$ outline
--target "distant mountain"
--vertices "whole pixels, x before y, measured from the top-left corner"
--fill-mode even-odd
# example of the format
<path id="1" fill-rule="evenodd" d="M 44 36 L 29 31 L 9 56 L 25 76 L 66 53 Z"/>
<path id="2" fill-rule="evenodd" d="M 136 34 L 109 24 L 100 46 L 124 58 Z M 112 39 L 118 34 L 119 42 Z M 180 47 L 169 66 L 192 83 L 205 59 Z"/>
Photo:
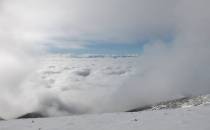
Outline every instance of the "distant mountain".
<path id="1" fill-rule="evenodd" d="M 115 55 L 101 54 L 87 54 L 83 55 L 61 55 L 64 57 L 79 58 L 126 58 L 133 57 L 137 57 L 140 56 L 136 54 L 130 55 Z"/>

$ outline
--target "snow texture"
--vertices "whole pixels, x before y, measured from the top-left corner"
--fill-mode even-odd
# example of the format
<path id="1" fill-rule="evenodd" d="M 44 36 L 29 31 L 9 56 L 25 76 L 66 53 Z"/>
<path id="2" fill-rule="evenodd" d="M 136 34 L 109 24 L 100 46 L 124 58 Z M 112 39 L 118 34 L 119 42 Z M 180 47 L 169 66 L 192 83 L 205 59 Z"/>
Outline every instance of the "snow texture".
<path id="1" fill-rule="evenodd" d="M 4 121 L 0 121 L 0 129 L 3 130 L 72 130 L 129 130 L 210 130 L 210 123 L 209 125 L 210 118 L 210 108 L 209 104 L 204 106 L 200 106 L 196 107 L 165 110 L 149 111 L 133 113 L 119 113 L 99 114 L 87 115 L 75 116 L 63 117 L 51 118 L 29 119 L 24 119 Z"/>

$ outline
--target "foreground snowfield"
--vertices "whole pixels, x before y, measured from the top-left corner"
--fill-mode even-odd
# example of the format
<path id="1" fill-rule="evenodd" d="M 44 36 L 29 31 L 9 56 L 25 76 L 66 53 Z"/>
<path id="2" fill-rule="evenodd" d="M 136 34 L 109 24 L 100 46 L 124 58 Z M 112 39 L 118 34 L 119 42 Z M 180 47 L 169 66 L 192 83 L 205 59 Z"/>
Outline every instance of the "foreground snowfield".
<path id="1" fill-rule="evenodd" d="M 186 108 L 172 109 L 164 110 L 148 111 L 132 113 L 121 113 L 99 114 L 86 115 L 74 116 L 64 117 L 50 118 L 34 119 L 30 119 L 2 121 L 0 123 L 0 130 L 210 130 L 210 105 L 203 105 L 201 106 Z"/>

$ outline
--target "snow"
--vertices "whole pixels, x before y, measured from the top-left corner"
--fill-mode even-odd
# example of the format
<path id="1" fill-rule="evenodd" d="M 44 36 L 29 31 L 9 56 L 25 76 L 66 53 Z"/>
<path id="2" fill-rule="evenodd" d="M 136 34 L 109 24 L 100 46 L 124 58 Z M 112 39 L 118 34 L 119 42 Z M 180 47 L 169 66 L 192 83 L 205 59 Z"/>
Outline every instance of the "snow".
<path id="1" fill-rule="evenodd" d="M 210 119 L 210 105 L 204 105 L 200 106 L 188 108 L 170 109 L 166 110 L 146 111 L 142 112 L 128 113 L 124 112 L 120 113 L 94 114 L 75 116 L 61 117 L 51 118 L 29 119 L 10 120 L 6 121 L 0 121 L 0 130 L 210 130 L 210 125 L 209 123 Z"/>

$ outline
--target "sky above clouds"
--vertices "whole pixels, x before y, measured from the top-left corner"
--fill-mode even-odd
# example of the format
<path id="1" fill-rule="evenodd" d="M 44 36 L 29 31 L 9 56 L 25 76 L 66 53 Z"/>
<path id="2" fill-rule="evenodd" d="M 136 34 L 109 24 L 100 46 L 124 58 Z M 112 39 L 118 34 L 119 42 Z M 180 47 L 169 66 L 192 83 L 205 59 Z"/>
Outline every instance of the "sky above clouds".
<path id="1" fill-rule="evenodd" d="M 100 44 L 107 44 L 111 45 L 118 44 L 122 45 L 127 44 L 144 44 L 147 42 L 158 40 L 164 40 L 170 37 L 175 37 L 177 29 L 176 14 L 177 7 L 180 3 L 180 1 L 168 0 L 162 0 L 158 1 L 152 0 L 109 0 L 105 1 L 91 0 L 86 1 L 80 0 L 26 0 L 1 0 L 1 29 L 6 37 L 11 37 L 6 40 L 10 39 L 16 42 L 20 42 L 21 46 L 32 46 L 30 44 L 37 46 L 41 45 L 42 46 L 61 49 L 80 49 L 93 44 L 100 46 Z"/>
<path id="2" fill-rule="evenodd" d="M 89 0 L 85 1 L 81 0 L 15 0 L 0 0 L 0 10 L 1 48 L 6 48 L 18 50 L 18 48 L 33 49 L 54 49 L 63 50 L 70 49 L 82 49 L 86 48 L 91 49 L 90 46 L 99 46 L 109 45 L 110 47 L 119 45 L 126 46 L 131 44 L 142 45 L 153 43 L 160 41 L 165 43 L 172 42 L 180 37 L 188 37 L 184 35 L 188 32 L 190 36 L 197 31 L 199 36 L 201 31 L 207 35 L 204 31 L 208 31 L 208 26 L 209 19 L 208 14 L 209 10 L 208 8 L 209 2 L 206 0 L 201 0 L 200 2 L 193 0 L 188 0 L 184 1 L 178 0 L 129 0 Z"/>

